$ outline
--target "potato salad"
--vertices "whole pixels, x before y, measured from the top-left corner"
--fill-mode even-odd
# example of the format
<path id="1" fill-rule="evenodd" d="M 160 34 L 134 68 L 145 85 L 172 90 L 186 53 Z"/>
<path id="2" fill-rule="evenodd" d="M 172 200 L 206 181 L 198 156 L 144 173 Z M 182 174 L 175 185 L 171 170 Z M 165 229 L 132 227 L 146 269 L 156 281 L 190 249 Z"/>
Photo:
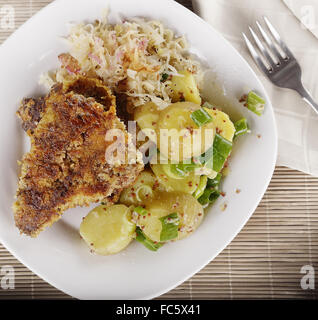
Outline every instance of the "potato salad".
<path id="1" fill-rule="evenodd" d="M 129 86 L 126 96 L 135 99 L 130 101 L 129 111 L 136 125 L 138 135 L 142 134 L 146 143 L 150 146 L 144 170 L 130 187 L 123 190 L 115 204 L 103 203 L 91 211 L 83 220 L 80 227 L 80 234 L 91 250 L 97 254 L 104 255 L 116 254 L 124 249 L 135 240 L 151 251 L 157 251 L 168 243 L 185 239 L 198 229 L 206 213 L 206 208 L 216 202 L 222 194 L 222 179 L 225 175 L 233 145 L 238 137 L 251 132 L 245 117 L 234 123 L 229 116 L 211 101 L 203 101 L 200 92 L 200 79 L 201 65 L 187 53 L 185 37 L 179 38 L 159 23 L 135 20 L 131 22 L 126 22 L 121 26 L 106 27 L 107 32 L 102 30 L 104 24 L 100 23 L 96 26 L 99 38 L 105 41 L 102 35 L 109 37 L 108 42 L 113 44 L 117 51 L 107 53 L 105 65 L 117 54 L 123 64 L 120 73 L 119 82 L 128 79 Z M 242 101 L 246 107 L 257 115 L 262 115 L 265 101 L 254 92 L 249 92 Z M 111 79 L 110 70 L 104 71 L 101 63 L 96 73 L 107 82 Z M 84 30 L 85 38 L 92 32 L 92 28 L 81 26 L 72 35 L 73 39 L 80 36 L 80 28 Z M 99 60 L 91 54 L 85 61 L 86 69 L 91 71 L 90 59 L 96 64 Z M 134 56 L 134 65 L 124 57 L 127 47 Z M 155 63 L 158 67 L 147 68 L 142 65 L 146 61 Z M 105 46 L 97 54 L 102 61 Z M 118 83 L 113 78 L 110 88 L 116 88 Z M 134 43 L 139 44 L 137 49 L 133 48 Z M 137 57 L 143 53 L 143 60 Z M 98 46 L 103 44 L 98 39 Z M 132 101 L 136 102 L 131 109 Z M 138 82 L 141 78 L 145 83 Z"/>

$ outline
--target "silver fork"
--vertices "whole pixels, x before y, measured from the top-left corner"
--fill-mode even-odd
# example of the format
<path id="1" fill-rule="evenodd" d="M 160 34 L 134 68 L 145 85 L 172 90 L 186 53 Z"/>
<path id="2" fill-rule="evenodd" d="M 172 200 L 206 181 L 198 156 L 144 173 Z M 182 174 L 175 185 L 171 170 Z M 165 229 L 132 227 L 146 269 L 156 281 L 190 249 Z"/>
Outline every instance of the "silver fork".
<path id="1" fill-rule="evenodd" d="M 256 21 L 257 26 L 270 51 L 264 46 L 257 35 L 249 25 L 249 29 L 255 41 L 260 52 L 262 53 L 266 63 L 265 64 L 257 51 L 244 33 L 243 34 L 244 39 L 251 54 L 257 65 L 272 83 L 277 86 L 283 88 L 288 88 L 297 91 L 299 94 L 315 111 L 318 115 L 318 104 L 313 99 L 309 92 L 303 86 L 301 79 L 302 72 L 299 64 L 292 53 L 281 38 L 279 34 L 267 18 L 264 17 L 265 22 L 276 44 L 272 41 L 271 37 L 267 34 L 258 21 Z M 278 45 L 283 54 L 277 49 L 276 45 Z"/>

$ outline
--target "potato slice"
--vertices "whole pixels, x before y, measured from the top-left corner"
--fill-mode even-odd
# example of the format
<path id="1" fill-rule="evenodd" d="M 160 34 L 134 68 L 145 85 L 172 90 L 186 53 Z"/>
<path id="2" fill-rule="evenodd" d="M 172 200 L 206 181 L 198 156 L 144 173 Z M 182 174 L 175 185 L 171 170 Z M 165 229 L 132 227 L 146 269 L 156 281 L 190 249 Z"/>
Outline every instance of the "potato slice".
<path id="1" fill-rule="evenodd" d="M 142 130 L 145 130 L 145 134 L 152 140 L 157 140 L 155 138 L 155 134 L 153 134 L 154 138 L 155 139 L 152 139 L 152 132 L 155 133 L 155 129 L 156 129 L 159 118 L 159 113 L 160 113 L 157 107 L 157 105 L 152 102 L 150 102 L 142 106 L 135 108 L 134 117 L 134 119 Z"/>
<path id="2" fill-rule="evenodd" d="M 180 222 L 177 240 L 183 239 L 187 237 L 196 230 L 201 223 L 204 216 L 204 210 L 198 201 L 193 197 L 191 195 L 180 192 L 164 192 L 158 194 L 157 198 L 150 201 L 149 200 L 145 202 L 145 208 L 148 212 L 148 214 L 144 216 L 139 216 L 137 224 L 143 231 L 145 235 L 149 237 L 153 241 L 160 242 L 160 235 L 162 228 L 162 224 L 159 219 L 173 213 L 178 213 Z"/>
<path id="3" fill-rule="evenodd" d="M 201 99 L 198 87 L 197 86 L 194 76 L 190 72 L 186 71 L 182 71 L 178 73 L 182 76 L 173 76 L 171 82 L 171 88 L 173 91 L 173 101 L 176 102 L 184 100 L 187 101 L 195 103 L 199 105 L 201 105 Z"/>
<path id="4" fill-rule="evenodd" d="M 180 163 L 184 160 L 193 157 L 198 156 L 205 152 L 213 144 L 214 130 L 213 122 L 207 124 L 200 128 L 199 132 L 197 131 L 199 128 L 190 117 L 193 111 L 200 109 L 200 105 L 189 102 L 178 102 L 180 103 L 175 103 L 162 110 L 160 114 L 156 130 L 158 139 L 158 147 L 163 155 L 169 159 Z"/>
<path id="5" fill-rule="evenodd" d="M 177 191 L 186 193 L 191 194 L 196 190 L 199 184 L 200 180 L 200 176 L 195 174 L 194 172 L 189 173 L 189 175 L 182 179 L 175 179 L 167 175 L 163 168 L 163 164 L 153 164 L 152 163 L 151 168 L 155 174 L 159 182 L 164 188 L 167 192 L 173 191 Z"/>
<path id="6" fill-rule="evenodd" d="M 103 255 L 108 255 L 115 254 L 127 247 L 132 240 L 134 236 L 136 226 L 131 221 L 131 212 L 128 207 L 121 205 L 115 205 L 108 207 L 104 205 L 100 205 L 88 213 L 88 214 L 83 220 L 80 226 L 80 234 L 91 249 L 98 254 Z"/>
<path id="7" fill-rule="evenodd" d="M 213 119 L 213 125 L 215 126 L 217 133 L 218 133 L 224 138 L 230 141 L 233 141 L 233 139 L 235 132 L 235 127 L 234 125 L 227 114 L 219 110 L 215 109 L 204 108 L 210 115 Z"/>
<path id="8" fill-rule="evenodd" d="M 164 187 L 160 186 L 158 180 L 154 174 L 150 170 L 146 170 L 141 172 L 134 184 L 130 188 L 124 189 L 121 194 L 119 202 L 128 206 L 133 205 L 137 206 L 143 203 L 146 199 L 154 197 L 157 191 L 164 191 Z"/>

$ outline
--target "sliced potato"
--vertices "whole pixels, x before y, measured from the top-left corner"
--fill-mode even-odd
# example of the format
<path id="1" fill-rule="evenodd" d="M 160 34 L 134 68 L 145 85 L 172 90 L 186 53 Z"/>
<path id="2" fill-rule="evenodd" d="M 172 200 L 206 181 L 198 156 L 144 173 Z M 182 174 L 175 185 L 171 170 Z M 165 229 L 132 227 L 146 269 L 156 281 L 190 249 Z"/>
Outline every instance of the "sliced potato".
<path id="1" fill-rule="evenodd" d="M 157 107 L 153 102 L 150 102 L 142 106 L 135 108 L 134 117 L 134 119 L 142 130 L 147 130 L 146 133 L 149 138 L 151 138 L 151 134 L 152 130 L 155 134 L 155 129 L 156 129 L 159 118 L 159 113 L 160 113 Z"/>
<path id="2" fill-rule="evenodd" d="M 193 197 L 191 195 L 180 192 L 164 192 L 158 194 L 157 198 L 150 201 L 149 200 L 145 202 L 145 208 L 148 212 L 148 215 L 138 217 L 137 224 L 152 241 L 160 242 L 160 235 L 162 228 L 162 224 L 159 219 L 172 213 L 178 213 L 180 222 L 177 240 L 185 238 L 195 231 L 201 223 L 204 215 L 203 209 L 200 203 Z"/>
<path id="3" fill-rule="evenodd" d="M 119 202 L 128 206 L 133 205 L 137 206 L 143 203 L 146 199 L 154 197 L 156 191 L 161 191 L 165 190 L 159 185 L 158 180 L 154 174 L 150 170 L 146 170 L 141 172 L 134 184 L 129 188 L 125 189 L 121 194 Z"/>
<path id="4" fill-rule="evenodd" d="M 217 132 L 224 138 L 230 141 L 233 141 L 233 139 L 235 132 L 235 127 L 234 125 L 227 114 L 219 110 L 215 109 L 204 108 L 210 115 L 213 119 L 213 123 L 215 127 Z"/>
<path id="5" fill-rule="evenodd" d="M 200 155 L 213 145 L 214 130 L 214 126 L 212 122 L 200 128 L 193 121 L 190 116 L 193 111 L 200 109 L 200 105 L 189 102 L 178 102 L 180 103 L 175 103 L 162 110 L 160 114 L 156 130 L 158 139 L 158 147 L 163 155 L 169 159 L 178 162 L 183 162 L 183 160 Z"/>
<path id="6" fill-rule="evenodd" d="M 189 175 L 182 179 L 175 179 L 167 175 L 163 168 L 163 164 L 152 164 L 151 167 L 160 184 L 162 185 L 167 192 L 173 191 L 177 191 L 186 193 L 191 194 L 195 191 L 199 184 L 200 180 L 200 176 L 195 174 L 194 172 L 189 173 Z"/>
<path id="7" fill-rule="evenodd" d="M 201 105 L 201 99 L 199 91 L 194 77 L 193 74 L 187 71 L 181 71 L 183 72 L 179 72 L 181 76 L 173 76 L 171 82 L 171 88 L 173 91 L 173 101 L 176 102 L 184 100 L 187 101 L 195 103 Z"/>
<path id="8" fill-rule="evenodd" d="M 82 222 L 80 228 L 80 233 L 82 237 L 91 249 L 98 254 L 103 255 L 108 255 L 115 254 L 126 248 L 133 238 L 136 226 L 131 221 L 131 212 L 129 208 L 123 205 L 115 205 L 108 207 L 104 205 L 101 205 L 89 212 Z"/>

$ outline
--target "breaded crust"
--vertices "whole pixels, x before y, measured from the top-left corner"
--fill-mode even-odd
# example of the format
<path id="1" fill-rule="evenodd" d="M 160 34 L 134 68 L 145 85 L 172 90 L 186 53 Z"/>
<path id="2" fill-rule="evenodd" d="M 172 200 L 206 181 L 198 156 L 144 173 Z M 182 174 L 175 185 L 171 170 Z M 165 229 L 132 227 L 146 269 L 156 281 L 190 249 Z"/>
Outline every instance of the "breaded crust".
<path id="1" fill-rule="evenodd" d="M 105 158 L 106 148 L 113 142 L 106 142 L 105 137 L 107 131 L 113 128 L 118 128 L 124 131 L 126 146 L 130 143 L 125 127 L 116 116 L 115 99 L 108 88 L 104 87 L 101 82 L 95 79 L 88 79 L 80 77 L 71 84 L 54 86 L 47 97 L 38 99 L 24 99 L 18 112 L 23 122 L 22 126 L 31 138 L 31 150 L 22 159 L 21 173 L 17 193 L 17 200 L 13 206 L 15 222 L 21 233 L 34 237 L 38 235 L 43 229 L 59 219 L 65 210 L 79 206 L 87 206 L 92 202 L 99 202 L 103 200 L 111 203 L 117 200 L 121 191 L 133 183 L 143 168 L 143 164 L 139 162 L 134 164 L 110 165 Z"/>

